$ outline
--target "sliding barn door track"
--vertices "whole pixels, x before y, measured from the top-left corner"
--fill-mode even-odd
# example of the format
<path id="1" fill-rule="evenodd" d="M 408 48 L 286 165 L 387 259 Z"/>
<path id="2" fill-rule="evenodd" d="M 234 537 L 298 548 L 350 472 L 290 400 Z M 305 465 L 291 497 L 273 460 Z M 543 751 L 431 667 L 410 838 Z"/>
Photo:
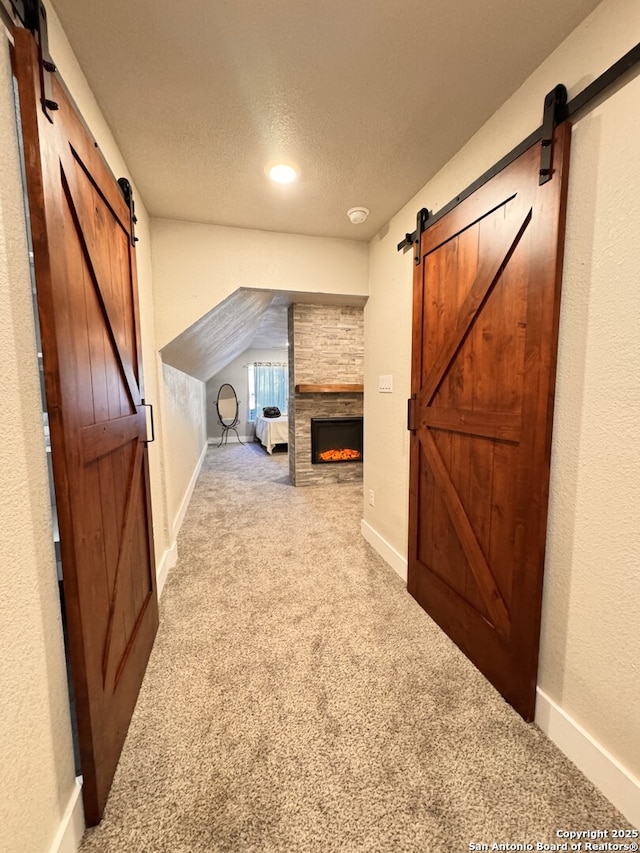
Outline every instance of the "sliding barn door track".
<path id="1" fill-rule="evenodd" d="M 415 231 L 406 234 L 397 247 L 398 251 L 403 251 L 414 245 L 414 260 L 417 265 L 420 260 L 420 238 L 423 232 L 453 209 L 515 160 L 531 146 L 537 143 L 541 144 L 539 183 L 544 184 L 553 178 L 553 132 L 555 127 L 579 113 L 596 106 L 604 94 L 633 69 L 637 72 L 640 65 L 640 42 L 571 100 L 567 103 L 567 90 L 563 84 L 559 84 L 545 96 L 542 125 L 533 132 L 500 160 L 442 208 L 433 214 L 423 207 L 417 214 Z"/>

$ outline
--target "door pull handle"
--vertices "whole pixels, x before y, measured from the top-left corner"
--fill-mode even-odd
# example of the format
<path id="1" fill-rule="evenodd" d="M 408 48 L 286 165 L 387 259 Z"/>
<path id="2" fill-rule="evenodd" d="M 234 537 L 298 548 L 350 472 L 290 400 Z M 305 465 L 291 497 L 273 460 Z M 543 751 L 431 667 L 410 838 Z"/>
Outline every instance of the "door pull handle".
<path id="1" fill-rule="evenodd" d="M 143 400 L 141 401 L 141 405 L 149 409 L 150 412 L 151 438 L 144 439 L 147 445 L 155 441 L 155 432 L 153 412 L 153 404 L 148 404 Z"/>

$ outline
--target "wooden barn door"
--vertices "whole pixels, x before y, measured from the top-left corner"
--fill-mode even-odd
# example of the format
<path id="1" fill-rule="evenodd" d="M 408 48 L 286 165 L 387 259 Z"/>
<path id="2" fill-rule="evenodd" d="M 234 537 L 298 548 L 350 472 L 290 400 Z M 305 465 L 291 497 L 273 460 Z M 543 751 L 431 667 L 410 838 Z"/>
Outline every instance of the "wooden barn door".
<path id="1" fill-rule="evenodd" d="M 48 411 L 61 546 L 70 659 L 77 711 L 85 812 L 89 824 L 97 823 L 101 817 L 154 640 L 158 622 L 147 459 L 147 419 L 143 399 L 134 251 L 130 233 L 130 212 L 118 186 L 55 76 L 51 74 L 54 99 L 59 106 L 49 122 L 41 107 L 40 76 L 36 44 L 28 30 L 15 31 L 14 67 L 18 81 Z"/>
<path id="2" fill-rule="evenodd" d="M 570 128 L 567 122 L 556 130 L 553 179 L 539 186 L 540 146 L 533 147 L 422 234 L 419 265 L 415 269 L 412 374 L 408 590 L 526 720 L 534 714 L 545 539 Z"/>

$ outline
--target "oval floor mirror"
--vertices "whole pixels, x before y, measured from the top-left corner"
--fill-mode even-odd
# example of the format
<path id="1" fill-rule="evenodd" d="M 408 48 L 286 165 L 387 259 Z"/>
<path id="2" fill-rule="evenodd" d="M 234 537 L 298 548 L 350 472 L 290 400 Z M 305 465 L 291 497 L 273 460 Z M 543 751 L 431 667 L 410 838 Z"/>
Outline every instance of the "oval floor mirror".
<path id="1" fill-rule="evenodd" d="M 218 422 L 222 430 L 221 440 L 218 447 L 227 442 L 228 435 L 229 431 L 233 430 L 237 437 L 239 443 L 244 444 L 240 439 L 237 428 L 239 420 L 239 402 L 235 390 L 232 385 L 225 383 L 219 389 L 216 401 L 216 406 Z"/>

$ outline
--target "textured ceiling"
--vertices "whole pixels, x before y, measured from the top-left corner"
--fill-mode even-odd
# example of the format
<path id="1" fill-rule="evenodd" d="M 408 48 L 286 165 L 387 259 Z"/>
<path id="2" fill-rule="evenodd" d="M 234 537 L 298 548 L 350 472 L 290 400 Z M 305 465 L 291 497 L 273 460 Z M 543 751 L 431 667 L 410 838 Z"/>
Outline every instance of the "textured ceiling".
<path id="1" fill-rule="evenodd" d="M 82 0 L 51 0 L 66 33 L 118 143 L 151 216 L 301 234 L 369 240 L 465 142 L 575 26 L 598 4 L 598 0 L 408 0 L 401 4 L 381 0 L 183 0 L 179 5 L 165 0 L 110 0 L 96 4 Z M 236 292 L 161 350 L 164 361 L 204 381 L 210 378 L 249 346 L 266 348 L 286 345 L 286 307 L 297 295 L 244 289 Z M 269 182 L 264 167 L 280 160 L 299 167 L 300 181 L 284 187 Z M 364 205 L 372 211 L 368 221 L 356 226 L 348 222 L 347 208 Z"/>
<path id="2" fill-rule="evenodd" d="M 207 381 L 248 348 L 283 349 L 288 345 L 287 311 L 289 304 L 303 302 L 307 303 L 364 305 L 366 298 L 284 291 L 258 290 L 240 288 L 178 336 L 161 350 L 162 359 L 166 363 L 203 381 Z"/>
<path id="3" fill-rule="evenodd" d="M 272 291 L 239 289 L 175 338 L 161 350 L 163 361 L 180 370 L 205 382 L 218 372 L 238 355 L 250 346 L 261 319 L 273 298 Z"/>
<path id="4" fill-rule="evenodd" d="M 184 0 L 179 4 L 165 0 L 112 0 L 97 3 L 84 0 L 53 0 L 54 6 L 152 216 L 307 234 L 367 240 L 442 166 L 596 4 L 598 0 L 408 0 L 399 4 L 384 0 Z M 279 187 L 268 182 L 264 165 L 281 159 L 298 165 L 301 178 L 294 186 Z M 353 226 L 345 211 L 356 204 L 372 211 L 365 225 Z"/>

